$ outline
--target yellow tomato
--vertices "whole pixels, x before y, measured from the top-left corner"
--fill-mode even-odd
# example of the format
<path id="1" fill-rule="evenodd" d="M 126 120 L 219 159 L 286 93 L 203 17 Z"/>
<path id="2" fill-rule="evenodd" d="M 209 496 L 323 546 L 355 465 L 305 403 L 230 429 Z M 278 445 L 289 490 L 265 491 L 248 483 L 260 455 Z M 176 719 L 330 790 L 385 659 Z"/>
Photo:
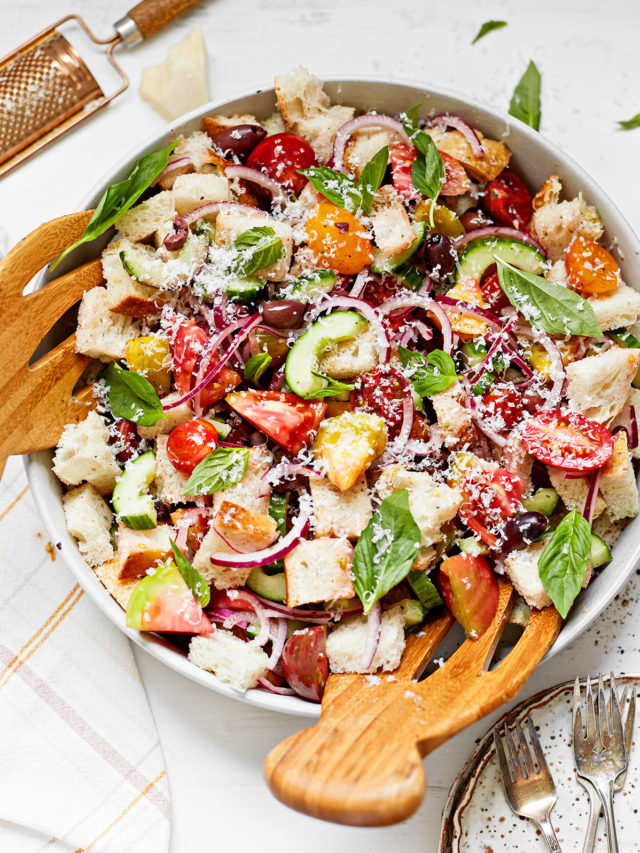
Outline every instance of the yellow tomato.
<path id="1" fill-rule="evenodd" d="M 334 270 L 345 275 L 353 275 L 362 271 L 373 260 L 371 241 L 363 224 L 354 215 L 327 202 L 321 202 L 313 215 L 308 219 L 305 226 L 308 245 L 315 257 L 317 263 L 320 267 Z"/>
<path id="2" fill-rule="evenodd" d="M 171 369 L 170 346 L 167 338 L 160 335 L 151 335 L 128 340 L 126 347 L 126 359 L 129 369 L 145 377 L 153 386 L 160 396 L 167 394 L 170 388 L 171 376 Z"/>
<path id="3" fill-rule="evenodd" d="M 313 448 L 315 454 L 321 463 L 329 480 L 338 488 L 343 491 L 353 486 L 376 458 L 383 453 L 386 445 L 387 432 L 384 420 L 380 417 L 371 413 L 359 412 L 346 412 L 323 421 L 320 425 Z"/>
<path id="4" fill-rule="evenodd" d="M 484 335 L 487 331 L 487 326 L 485 322 L 474 317 L 465 316 L 461 311 L 448 306 L 444 306 L 454 332 L 465 338 L 471 338 Z M 475 278 L 465 277 L 460 279 L 452 289 L 447 292 L 446 296 L 484 308 L 483 296 L 479 283 Z"/>

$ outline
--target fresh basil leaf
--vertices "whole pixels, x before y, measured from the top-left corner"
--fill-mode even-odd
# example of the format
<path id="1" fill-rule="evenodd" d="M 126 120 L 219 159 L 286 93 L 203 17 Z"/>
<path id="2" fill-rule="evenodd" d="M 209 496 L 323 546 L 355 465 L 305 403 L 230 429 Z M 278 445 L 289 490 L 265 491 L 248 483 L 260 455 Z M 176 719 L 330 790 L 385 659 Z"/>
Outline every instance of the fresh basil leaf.
<path id="1" fill-rule="evenodd" d="M 230 247 L 230 251 L 234 253 L 230 266 L 230 271 L 241 277 L 249 276 L 278 262 L 285 255 L 285 249 L 281 239 L 277 237 L 273 228 L 269 226 L 257 226 L 249 229 L 238 236 Z"/>
<path id="2" fill-rule="evenodd" d="M 361 206 L 363 211 L 366 215 L 370 215 L 373 200 L 384 178 L 389 157 L 389 147 L 384 145 L 364 167 L 359 178 L 357 187 L 361 196 Z"/>
<path id="3" fill-rule="evenodd" d="M 471 43 L 472 45 L 488 34 L 493 31 L 507 26 L 507 21 L 491 20 L 482 24 L 477 34 Z"/>
<path id="4" fill-rule="evenodd" d="M 106 386 L 109 403 L 112 411 L 116 417 L 126 419 L 142 426 L 154 426 L 159 419 L 167 417 L 163 410 L 161 402 L 155 390 L 146 378 L 132 371 L 125 370 L 113 361 L 99 376 Z"/>
<path id="5" fill-rule="evenodd" d="M 627 129 L 632 129 L 640 127 L 640 112 L 630 119 L 626 120 L 620 120 L 617 122 L 622 128 Z"/>
<path id="6" fill-rule="evenodd" d="M 298 170 L 302 174 L 306 176 L 315 189 L 337 206 L 350 212 L 355 212 L 362 204 L 361 192 L 350 178 L 342 173 L 325 166 Z"/>
<path id="7" fill-rule="evenodd" d="M 248 462 L 249 454 L 249 449 L 224 448 L 218 447 L 205 457 L 196 467 L 190 476 L 183 492 L 184 497 L 205 495 L 224 490 L 239 482 L 244 476 Z"/>
<path id="8" fill-rule="evenodd" d="M 184 580 L 196 599 L 202 607 L 206 607 L 209 603 L 210 599 L 210 587 L 198 570 L 194 568 L 177 547 L 174 541 L 170 540 L 177 568 Z"/>
<path id="9" fill-rule="evenodd" d="M 423 606 L 428 611 L 444 603 L 436 587 L 425 571 L 421 570 L 412 570 L 407 577 L 407 581 Z"/>
<path id="10" fill-rule="evenodd" d="M 422 397 L 429 397 L 446 390 L 457 381 L 458 377 L 455 370 L 455 365 L 451 356 L 441 350 L 434 350 L 426 356 L 409 350 L 399 345 L 398 351 L 402 364 L 406 371 L 407 378 L 411 379 L 416 393 Z"/>
<path id="11" fill-rule="evenodd" d="M 178 143 L 177 139 L 161 150 L 149 153 L 138 160 L 133 170 L 128 178 L 107 188 L 80 238 L 60 254 L 51 265 L 50 269 L 53 270 L 63 258 L 83 243 L 91 241 L 107 231 L 137 200 L 167 166 L 169 156 Z"/>
<path id="12" fill-rule="evenodd" d="M 244 368 L 243 374 L 245 381 L 253 381 L 257 383 L 268 368 L 272 361 L 272 356 L 266 352 L 261 352 L 249 358 Z"/>
<path id="13" fill-rule="evenodd" d="M 509 114 L 536 130 L 539 130 L 541 112 L 540 101 L 541 75 L 534 62 L 530 61 L 528 66 L 517 85 L 512 96 L 509 108 Z"/>
<path id="14" fill-rule="evenodd" d="M 591 532 L 589 522 L 576 510 L 572 510 L 557 526 L 538 561 L 538 570 L 542 585 L 562 617 L 566 617 L 574 601 L 581 589 L 587 572 L 591 550 Z"/>
<path id="15" fill-rule="evenodd" d="M 604 335 L 597 322 L 591 305 L 573 290 L 536 275 L 516 268 L 494 255 L 497 265 L 499 281 L 502 289 L 512 305 L 518 309 L 533 328 L 540 328 L 551 335 L 577 335 L 600 338 Z"/>
<path id="16" fill-rule="evenodd" d="M 419 552 L 421 541 L 421 532 L 410 510 L 408 496 L 408 491 L 404 489 L 390 495 L 384 499 L 360 536 L 355 548 L 352 570 L 354 575 L 354 588 L 363 605 L 365 615 L 377 601 L 405 578 L 411 569 Z"/>
<path id="17" fill-rule="evenodd" d="M 312 374 L 328 383 L 325 387 L 321 388 L 314 392 L 309 393 L 305 395 L 305 399 L 322 399 L 337 396 L 347 391 L 353 390 L 354 386 L 353 384 L 344 383 L 334 379 L 329 376 L 319 372 L 312 370 Z"/>

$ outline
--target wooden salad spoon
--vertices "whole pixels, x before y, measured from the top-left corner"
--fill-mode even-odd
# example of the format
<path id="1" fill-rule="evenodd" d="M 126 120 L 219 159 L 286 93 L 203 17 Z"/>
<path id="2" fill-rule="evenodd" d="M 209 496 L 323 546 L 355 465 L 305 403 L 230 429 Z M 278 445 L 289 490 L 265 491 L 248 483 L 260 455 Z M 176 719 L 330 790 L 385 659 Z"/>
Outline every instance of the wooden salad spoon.
<path id="1" fill-rule="evenodd" d="M 563 620 L 553 607 L 532 612 L 528 625 L 507 657 L 495 669 L 488 669 L 509 615 L 515 594 L 510 582 L 500 578 L 498 610 L 489 628 L 478 640 L 466 639 L 450 658 L 422 681 L 417 681 L 455 621 L 442 611 L 428 618 L 426 625 L 408 638 L 401 664 L 394 673 L 375 676 L 331 674 L 327 682 L 319 723 L 286 739 L 268 754 L 263 768 L 269 788 L 281 802 L 307 815 L 342 824 L 358 826 L 383 826 L 403 821 L 417 810 L 427 789 L 422 759 L 458 732 L 514 698 L 556 638 Z"/>

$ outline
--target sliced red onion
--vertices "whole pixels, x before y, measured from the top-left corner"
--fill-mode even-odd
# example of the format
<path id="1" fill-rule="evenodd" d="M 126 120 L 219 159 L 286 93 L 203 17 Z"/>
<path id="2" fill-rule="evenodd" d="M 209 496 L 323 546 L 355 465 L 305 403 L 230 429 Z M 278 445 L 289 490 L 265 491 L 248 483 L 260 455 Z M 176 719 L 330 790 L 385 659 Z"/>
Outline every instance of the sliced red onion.
<path id="1" fill-rule="evenodd" d="M 475 130 L 466 122 L 461 117 L 446 113 L 438 114 L 430 119 L 429 126 L 433 126 L 437 125 L 441 128 L 452 128 L 460 132 L 468 142 L 475 157 L 484 158 L 487 152 L 486 148 L 480 140 Z"/>
<path id="2" fill-rule="evenodd" d="M 355 310 L 362 314 L 370 323 L 376 334 L 377 343 L 381 354 L 380 361 L 386 364 L 389 360 L 391 349 L 388 334 L 377 310 L 364 300 L 348 296 L 340 295 L 336 296 L 330 296 L 324 301 L 319 303 L 311 313 L 309 319 L 313 320 L 323 312 L 337 308 L 345 308 Z"/>
<path id="3" fill-rule="evenodd" d="M 273 202 L 287 202 L 288 196 L 283 186 L 275 180 L 269 177 L 264 173 L 256 169 L 240 165 L 232 165 L 225 168 L 225 176 L 232 178 L 238 178 L 253 182 L 267 190 L 271 193 Z"/>
<path id="4" fill-rule="evenodd" d="M 227 324 L 228 299 L 226 293 L 222 292 L 222 293 L 217 294 L 213 304 L 213 312 L 212 316 L 214 328 L 218 331 L 221 331 Z"/>
<path id="5" fill-rule="evenodd" d="M 267 677 L 260 677 L 256 680 L 259 685 L 270 693 L 281 695 L 292 696 L 296 695 L 294 690 L 288 687 L 273 684 Z"/>
<path id="6" fill-rule="evenodd" d="M 538 330 L 536 338 L 543 346 L 550 357 L 551 361 L 551 376 L 553 383 L 548 396 L 542 406 L 542 409 L 552 409 L 557 407 L 561 400 L 565 385 L 566 379 L 566 375 L 562 357 L 558 348 L 549 336 Z M 517 327 L 519 334 L 521 327 Z"/>
<path id="7" fill-rule="evenodd" d="M 499 447 L 503 447 L 507 444 L 507 439 L 488 426 L 479 411 L 477 403 L 473 394 L 467 378 L 462 376 L 462 381 L 466 392 L 465 403 L 471 414 L 474 421 L 482 433 L 491 441 Z"/>
<path id="8" fill-rule="evenodd" d="M 285 383 L 285 369 L 284 365 L 274 373 L 271 383 L 269 385 L 268 390 L 273 391 L 280 391 Z"/>
<path id="9" fill-rule="evenodd" d="M 418 439 L 410 439 L 406 444 L 406 450 L 415 457 L 422 457 L 438 453 L 442 447 L 443 443 L 443 439 L 437 426 L 432 424 L 431 428 L 431 437 L 427 443 Z"/>
<path id="10" fill-rule="evenodd" d="M 496 315 L 486 309 L 476 305 L 444 295 L 437 297 L 437 302 L 444 306 L 456 309 L 464 316 L 473 318 L 484 322 L 496 331 L 502 331 L 504 324 Z"/>
<path id="11" fill-rule="evenodd" d="M 361 612 L 362 608 L 360 604 L 351 608 L 343 610 L 307 610 L 300 608 L 289 608 L 285 605 L 280 603 L 268 600 L 252 592 L 252 597 L 255 598 L 260 605 L 266 608 L 265 611 L 269 617 L 276 617 L 281 616 L 289 619 L 320 623 L 325 623 L 337 617 L 349 616 Z M 247 594 L 243 591 L 243 597 Z"/>
<path id="12" fill-rule="evenodd" d="M 396 339 L 398 344 L 405 347 L 419 335 L 427 342 L 433 340 L 433 330 L 420 320 L 417 320 L 407 324 Z"/>
<path id="13" fill-rule="evenodd" d="M 349 294 L 350 297 L 355 298 L 360 298 L 364 289 L 369 281 L 373 279 L 370 273 L 370 268 L 367 266 L 357 275 L 353 286 Z"/>
<path id="14" fill-rule="evenodd" d="M 276 628 L 272 635 L 272 650 L 267 663 L 267 667 L 272 670 L 276 667 L 280 660 L 287 637 L 287 620 L 281 617 L 277 622 Z"/>
<path id="15" fill-rule="evenodd" d="M 488 350 L 486 355 L 479 364 L 472 368 L 471 372 L 473 376 L 473 381 L 477 382 L 480 377 L 489 369 L 493 359 L 500 349 L 504 347 L 510 333 L 517 323 L 517 316 L 508 321 L 504 327 L 494 338 Z M 530 373 L 530 368 L 527 367 Z"/>
<path id="16" fill-rule="evenodd" d="M 254 216 L 260 216 L 269 219 L 269 214 L 255 207 L 234 202 L 210 202 L 195 209 L 185 214 L 184 218 L 190 226 L 201 219 L 206 219 L 211 216 L 218 213 L 221 209 L 233 209 L 240 213 L 241 212 L 249 213 Z"/>
<path id="17" fill-rule="evenodd" d="M 379 643 L 381 631 L 381 606 L 378 600 L 369 612 L 367 619 L 367 635 L 364 653 L 360 665 L 360 669 L 365 672 L 371 668 Z"/>
<path id="18" fill-rule="evenodd" d="M 385 114 L 366 114 L 357 117 L 343 124 L 338 130 L 335 137 L 333 151 L 333 169 L 337 171 L 343 171 L 344 163 L 344 155 L 347 141 L 356 132 L 367 128 L 378 127 L 388 130 L 394 133 L 406 144 L 410 146 L 410 141 L 401 122 Z"/>
<path id="19" fill-rule="evenodd" d="M 583 511 L 583 515 L 587 522 L 591 525 L 593 518 L 596 502 L 598 495 L 600 481 L 603 468 L 599 468 L 591 473 L 587 495 L 585 501 L 585 505 Z"/>
<path id="20" fill-rule="evenodd" d="M 169 162 L 163 171 L 161 171 L 156 180 L 155 183 L 159 184 L 165 189 L 170 189 L 169 185 L 165 186 L 167 178 L 173 178 L 174 180 L 179 176 L 175 173 L 183 174 L 185 169 L 194 166 L 192 159 L 188 155 Z"/>
<path id="21" fill-rule="evenodd" d="M 535 247 L 546 259 L 547 253 L 543 246 L 530 235 L 522 231 L 508 227 L 498 226 L 487 226 L 469 232 L 454 241 L 455 246 L 458 251 L 470 243 L 481 238 L 494 237 L 500 237 L 523 242 Z"/>
<path id="22" fill-rule="evenodd" d="M 637 419 L 634 405 L 629 405 L 629 412 L 630 431 L 629 438 L 629 448 L 634 449 L 638 447 L 639 440 Z"/>
<path id="23" fill-rule="evenodd" d="M 299 463 L 294 463 L 285 461 L 281 461 L 263 475 L 263 479 L 267 480 L 271 485 L 275 485 L 284 479 L 293 479 L 299 476 L 321 476 L 320 472 L 315 470 L 309 466 Z"/>
<path id="24" fill-rule="evenodd" d="M 434 315 L 439 321 L 443 338 L 443 349 L 446 353 L 451 354 L 453 346 L 453 333 L 449 319 L 441 306 L 435 301 L 429 297 L 416 293 L 408 293 L 393 297 L 383 303 L 379 309 L 379 313 L 385 316 L 403 308 L 420 308 Z"/>

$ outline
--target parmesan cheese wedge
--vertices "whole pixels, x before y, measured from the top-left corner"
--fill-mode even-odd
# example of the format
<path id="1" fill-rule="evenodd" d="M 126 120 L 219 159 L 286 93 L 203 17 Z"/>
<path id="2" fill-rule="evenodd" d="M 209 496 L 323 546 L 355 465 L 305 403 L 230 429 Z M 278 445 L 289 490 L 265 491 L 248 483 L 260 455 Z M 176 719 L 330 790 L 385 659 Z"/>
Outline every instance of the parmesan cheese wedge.
<path id="1" fill-rule="evenodd" d="M 165 119 L 172 120 L 209 101 L 208 64 L 205 44 L 200 26 L 196 24 L 180 42 L 170 47 L 167 58 L 160 64 L 143 69 L 139 91 L 142 98 Z"/>

